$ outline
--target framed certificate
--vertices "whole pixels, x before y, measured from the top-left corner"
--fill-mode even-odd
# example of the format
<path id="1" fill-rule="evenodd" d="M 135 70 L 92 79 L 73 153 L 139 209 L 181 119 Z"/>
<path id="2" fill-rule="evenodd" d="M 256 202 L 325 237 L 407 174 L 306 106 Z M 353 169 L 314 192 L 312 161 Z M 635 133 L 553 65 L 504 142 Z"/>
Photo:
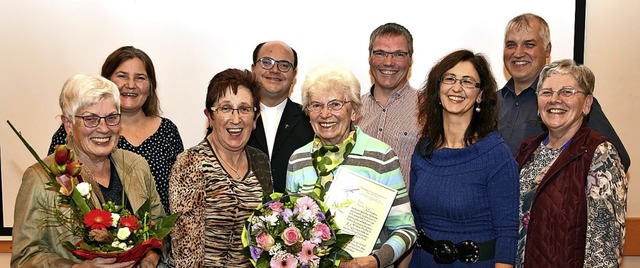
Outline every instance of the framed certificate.
<path id="1" fill-rule="evenodd" d="M 336 223 L 343 233 L 355 235 L 352 241 L 347 245 L 346 250 L 354 257 L 361 257 L 369 255 L 371 253 L 396 196 L 397 190 L 363 176 L 347 169 L 343 168 L 339 168 L 336 172 L 329 188 L 325 196 L 325 203 L 329 208 L 334 217 Z"/>

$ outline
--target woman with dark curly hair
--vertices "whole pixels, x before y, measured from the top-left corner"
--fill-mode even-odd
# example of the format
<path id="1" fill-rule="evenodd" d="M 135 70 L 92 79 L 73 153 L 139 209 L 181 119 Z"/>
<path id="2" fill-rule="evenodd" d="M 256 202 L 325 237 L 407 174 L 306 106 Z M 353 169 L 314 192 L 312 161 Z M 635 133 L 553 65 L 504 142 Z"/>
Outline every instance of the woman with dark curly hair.
<path id="1" fill-rule="evenodd" d="M 419 97 L 419 118 L 421 125 L 421 136 L 412 158 L 409 193 L 416 227 L 419 231 L 417 246 L 413 253 L 410 267 L 434 267 L 440 264 L 450 264 L 446 267 L 510 267 L 514 264 L 515 258 L 518 224 L 518 168 L 509 148 L 497 132 L 498 111 L 495 79 L 491 73 L 489 64 L 483 56 L 467 50 L 460 50 L 447 55 L 430 70 L 427 82 Z"/>

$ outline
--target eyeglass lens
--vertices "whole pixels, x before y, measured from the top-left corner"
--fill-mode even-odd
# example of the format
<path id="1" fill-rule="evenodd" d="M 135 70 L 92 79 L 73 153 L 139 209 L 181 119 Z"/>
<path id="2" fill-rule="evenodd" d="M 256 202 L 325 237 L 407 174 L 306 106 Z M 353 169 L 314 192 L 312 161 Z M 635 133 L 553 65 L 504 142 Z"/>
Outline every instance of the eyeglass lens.
<path id="1" fill-rule="evenodd" d="M 338 111 L 343 107 L 346 102 L 347 101 L 337 100 L 333 100 L 326 103 L 327 108 L 332 111 Z M 318 102 L 311 102 L 308 106 L 308 110 L 315 112 L 319 112 L 323 110 L 325 106 L 325 104 Z"/>
<path id="2" fill-rule="evenodd" d="M 276 60 L 272 58 L 267 57 L 263 57 L 263 58 L 258 59 L 263 69 L 268 70 L 272 69 L 274 65 L 277 65 L 277 69 L 282 72 L 288 72 L 291 68 L 294 65 L 288 61 L 284 60 Z"/>
<path id="3" fill-rule="evenodd" d="M 111 114 L 113 115 L 109 115 L 102 117 L 93 115 L 87 116 L 75 116 L 82 119 L 85 126 L 85 127 L 89 127 L 91 128 L 96 127 L 100 124 L 100 120 L 104 119 L 105 123 L 109 126 L 114 126 L 119 124 L 121 118 L 120 114 Z"/>
<path id="4" fill-rule="evenodd" d="M 448 85 L 454 84 L 458 81 L 460 81 L 461 85 L 466 88 L 472 89 L 480 86 L 480 84 L 476 82 L 476 81 L 469 77 L 463 77 L 459 79 L 455 77 L 457 76 L 451 75 L 446 75 L 441 78 L 441 82 L 444 84 L 450 84 Z"/>

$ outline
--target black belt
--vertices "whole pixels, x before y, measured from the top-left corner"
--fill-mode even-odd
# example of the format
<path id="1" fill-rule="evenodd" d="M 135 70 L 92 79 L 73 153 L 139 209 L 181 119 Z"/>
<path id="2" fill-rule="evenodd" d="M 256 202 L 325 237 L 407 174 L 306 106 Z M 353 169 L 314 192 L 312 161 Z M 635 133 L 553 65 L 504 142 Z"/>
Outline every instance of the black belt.
<path id="1" fill-rule="evenodd" d="M 496 239 L 480 243 L 468 240 L 455 244 L 449 240 L 437 240 L 435 241 L 427 236 L 423 230 L 419 231 L 416 246 L 432 254 L 436 263 L 443 264 L 449 264 L 455 262 L 456 260 L 465 263 L 474 263 L 478 261 L 493 259 L 495 254 L 495 247 Z"/>

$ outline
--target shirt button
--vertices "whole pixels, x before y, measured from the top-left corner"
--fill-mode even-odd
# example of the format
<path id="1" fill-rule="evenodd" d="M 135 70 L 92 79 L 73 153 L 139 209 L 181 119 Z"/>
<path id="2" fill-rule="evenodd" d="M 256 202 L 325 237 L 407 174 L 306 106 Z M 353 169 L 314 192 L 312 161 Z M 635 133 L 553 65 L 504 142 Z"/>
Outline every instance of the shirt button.
<path id="1" fill-rule="evenodd" d="M 383 109 L 382 112 L 386 112 L 386 109 Z"/>
<path id="2" fill-rule="evenodd" d="M 519 102 L 515 102 L 515 106 L 519 106 Z"/>
<path id="3" fill-rule="evenodd" d="M 382 130 L 382 128 L 379 128 L 378 131 L 381 132 Z"/>

